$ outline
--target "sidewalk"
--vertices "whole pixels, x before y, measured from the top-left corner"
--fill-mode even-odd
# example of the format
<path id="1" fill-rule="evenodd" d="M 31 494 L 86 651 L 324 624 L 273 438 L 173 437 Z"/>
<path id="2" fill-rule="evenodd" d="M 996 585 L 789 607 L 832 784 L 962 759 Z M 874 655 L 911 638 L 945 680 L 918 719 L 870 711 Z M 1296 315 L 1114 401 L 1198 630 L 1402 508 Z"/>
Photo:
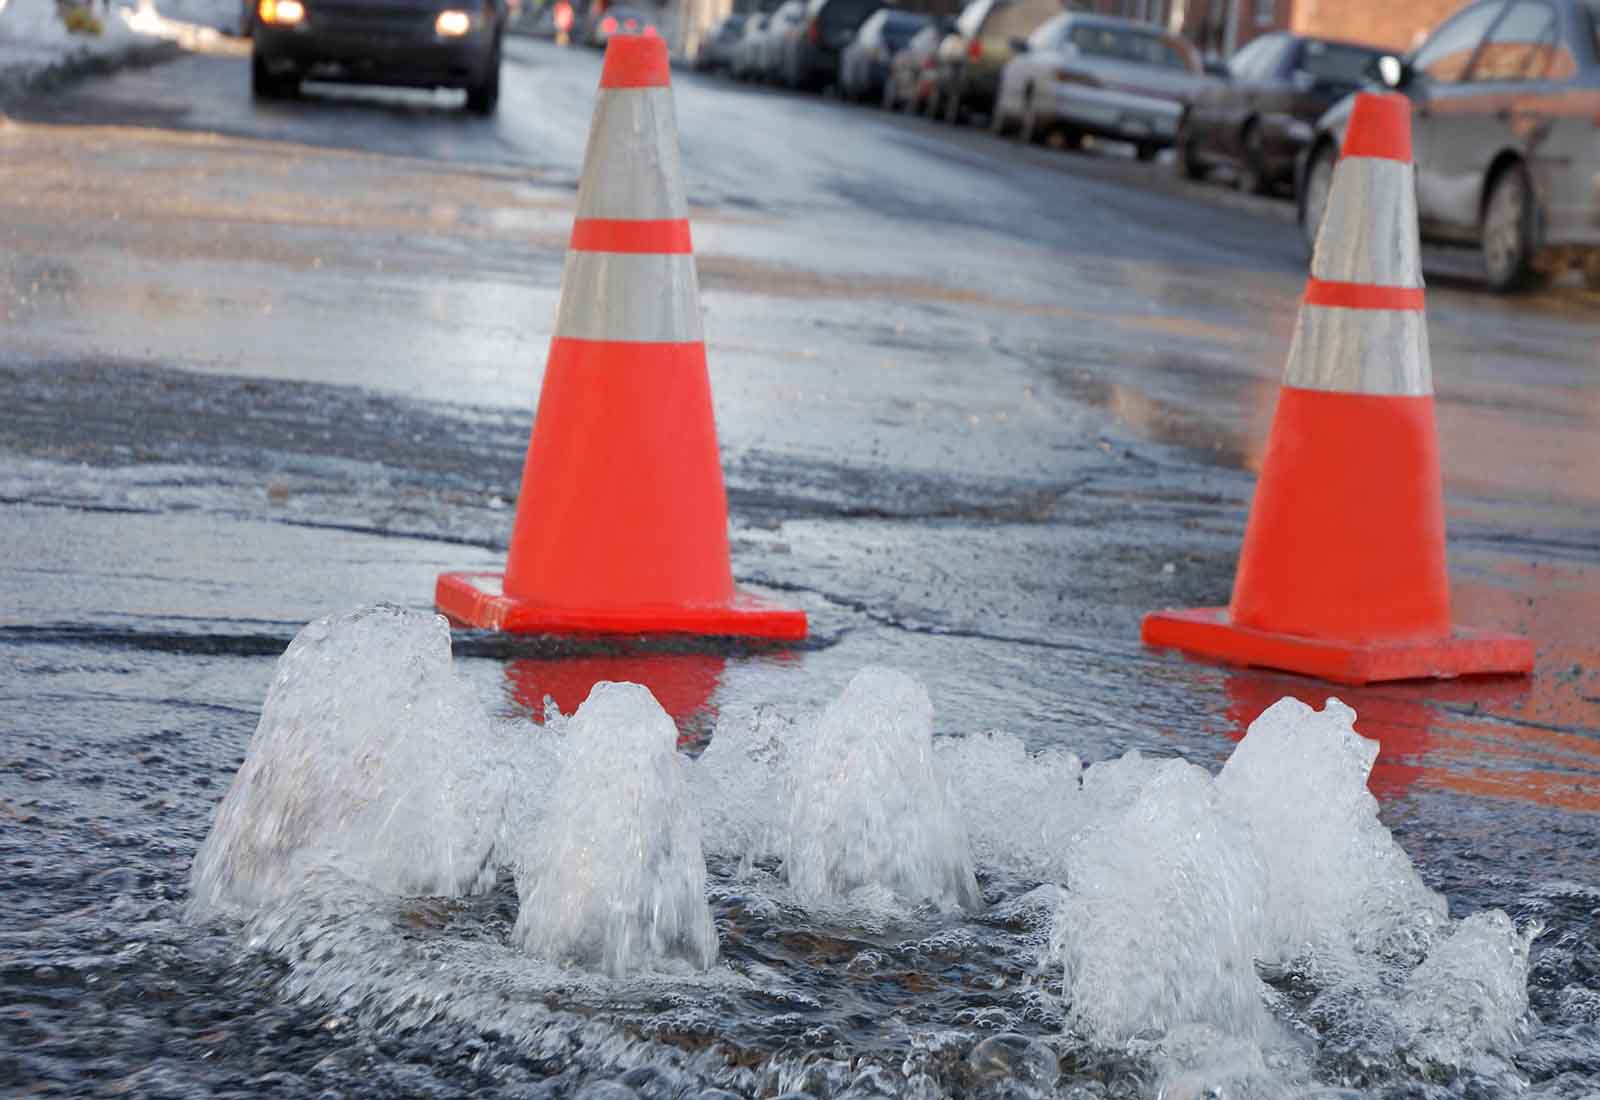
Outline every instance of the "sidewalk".
<path id="1" fill-rule="evenodd" d="M 94 5 L 93 11 L 103 27 L 100 35 L 70 33 L 57 15 L 55 0 L 0 0 L 0 107 L 23 96 L 87 75 L 110 72 L 126 66 L 157 63 L 218 35 L 216 28 L 168 19 L 146 0 L 139 7 Z"/>

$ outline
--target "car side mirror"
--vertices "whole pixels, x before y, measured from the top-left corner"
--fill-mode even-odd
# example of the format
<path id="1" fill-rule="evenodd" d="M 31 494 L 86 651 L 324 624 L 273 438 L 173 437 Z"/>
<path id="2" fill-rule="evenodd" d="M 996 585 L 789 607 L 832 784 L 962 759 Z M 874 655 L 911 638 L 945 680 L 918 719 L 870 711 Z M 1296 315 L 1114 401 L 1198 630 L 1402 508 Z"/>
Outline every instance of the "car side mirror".
<path id="1" fill-rule="evenodd" d="M 1378 82 L 1391 89 L 1399 89 L 1410 83 L 1413 73 L 1409 65 L 1402 59 L 1394 55 L 1381 55 L 1369 67 L 1369 74 L 1375 77 Z"/>
<path id="2" fill-rule="evenodd" d="M 1030 48 L 1028 41 L 1024 38 L 1019 36 L 1014 36 L 1009 39 L 1009 44 L 1012 51 L 1017 54 L 1024 54 L 1028 52 Z"/>

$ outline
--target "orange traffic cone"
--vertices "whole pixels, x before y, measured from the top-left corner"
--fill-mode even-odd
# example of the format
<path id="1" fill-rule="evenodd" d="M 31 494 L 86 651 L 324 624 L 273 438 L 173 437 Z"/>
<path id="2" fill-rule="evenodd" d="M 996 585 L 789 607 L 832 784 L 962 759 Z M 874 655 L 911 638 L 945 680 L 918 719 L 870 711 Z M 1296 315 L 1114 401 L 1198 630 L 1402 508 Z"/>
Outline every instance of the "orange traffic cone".
<path id="1" fill-rule="evenodd" d="M 445 614 L 466 625 L 522 633 L 680 633 L 798 639 L 807 633 L 805 613 L 765 604 L 735 589 L 730 570 L 726 501 L 720 466 L 665 44 L 659 37 L 617 36 L 608 45 L 587 148 L 557 321 L 525 465 L 507 568 L 500 574 L 451 573 L 439 576 L 435 603 Z"/>
<path id="2" fill-rule="evenodd" d="M 1142 623 L 1143 642 L 1232 663 L 1293 671 L 1343 683 L 1531 671 L 1534 648 L 1525 638 L 1451 626 L 1442 495 L 1413 182 L 1409 102 L 1397 94 L 1361 94 L 1356 100 L 1322 224 L 1245 537 L 1230 607 L 1152 613 Z"/>

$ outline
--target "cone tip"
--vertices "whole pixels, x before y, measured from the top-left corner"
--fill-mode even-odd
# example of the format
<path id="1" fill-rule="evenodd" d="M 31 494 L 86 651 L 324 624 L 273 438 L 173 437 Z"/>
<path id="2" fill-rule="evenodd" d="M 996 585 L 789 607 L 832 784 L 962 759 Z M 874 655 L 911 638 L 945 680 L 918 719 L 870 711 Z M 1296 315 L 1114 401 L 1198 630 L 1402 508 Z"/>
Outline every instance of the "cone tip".
<path id="1" fill-rule="evenodd" d="M 600 88 L 667 87 L 670 83 L 670 65 L 666 43 L 659 35 L 614 35 L 607 42 Z"/>
<path id="2" fill-rule="evenodd" d="M 1377 93 L 1363 92 L 1356 95 L 1342 150 L 1343 157 L 1360 156 L 1390 159 L 1408 163 L 1412 162 L 1411 119 L 1410 102 L 1405 96 L 1395 93 Z"/>

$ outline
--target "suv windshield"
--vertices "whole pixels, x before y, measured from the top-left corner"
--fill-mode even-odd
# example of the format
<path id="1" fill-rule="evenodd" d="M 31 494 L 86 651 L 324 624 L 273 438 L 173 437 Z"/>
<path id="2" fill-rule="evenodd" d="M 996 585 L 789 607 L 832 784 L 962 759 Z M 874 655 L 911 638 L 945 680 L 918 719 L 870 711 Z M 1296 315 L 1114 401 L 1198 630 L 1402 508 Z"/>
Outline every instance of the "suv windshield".
<path id="1" fill-rule="evenodd" d="M 928 19 L 924 16 L 894 11 L 889 11 L 882 27 L 882 36 L 886 44 L 893 49 L 899 49 L 927 25 Z"/>
<path id="2" fill-rule="evenodd" d="M 1363 83 L 1366 67 L 1381 51 L 1308 39 L 1303 46 L 1298 68 L 1322 81 L 1342 84 L 1357 85 Z"/>
<path id="3" fill-rule="evenodd" d="M 1187 57 L 1176 47 L 1161 36 L 1141 31 L 1090 24 L 1081 24 L 1073 27 L 1068 40 L 1084 55 L 1188 71 L 1190 67 Z"/>

